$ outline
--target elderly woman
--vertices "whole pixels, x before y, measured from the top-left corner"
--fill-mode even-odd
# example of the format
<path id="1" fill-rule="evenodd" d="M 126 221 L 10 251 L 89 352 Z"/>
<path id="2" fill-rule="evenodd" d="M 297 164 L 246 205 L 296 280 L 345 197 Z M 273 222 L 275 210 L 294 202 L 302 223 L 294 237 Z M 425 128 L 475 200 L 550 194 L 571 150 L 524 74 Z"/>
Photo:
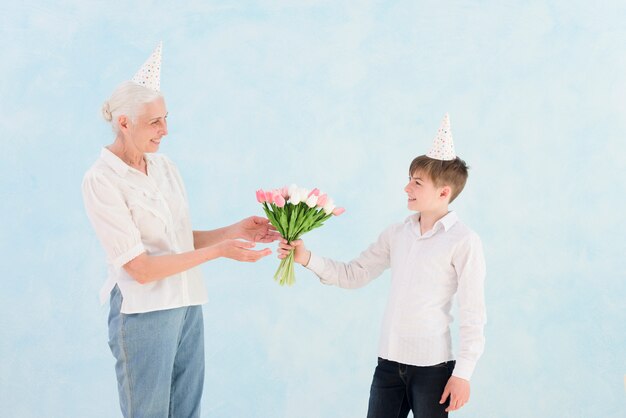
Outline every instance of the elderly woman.
<path id="1" fill-rule="evenodd" d="M 103 301 L 110 297 L 109 344 L 116 361 L 116 370 L 121 409 L 124 417 L 199 417 L 204 375 L 203 321 L 201 305 L 207 301 L 207 293 L 198 267 L 201 263 L 221 257 L 242 261 L 254 262 L 271 253 L 269 249 L 259 251 L 251 250 L 255 242 L 271 242 L 279 237 L 265 218 L 251 217 L 230 226 L 208 231 L 192 231 L 186 193 L 179 172 L 170 160 L 157 152 L 163 137 L 167 135 L 167 112 L 165 102 L 159 90 L 161 45 L 153 54 L 131 81 L 122 83 L 103 106 L 103 117 L 111 123 L 116 136 L 112 144 L 102 149 L 100 157 L 85 175 L 82 188 L 86 211 L 106 252 L 109 275 L 100 295 Z"/>

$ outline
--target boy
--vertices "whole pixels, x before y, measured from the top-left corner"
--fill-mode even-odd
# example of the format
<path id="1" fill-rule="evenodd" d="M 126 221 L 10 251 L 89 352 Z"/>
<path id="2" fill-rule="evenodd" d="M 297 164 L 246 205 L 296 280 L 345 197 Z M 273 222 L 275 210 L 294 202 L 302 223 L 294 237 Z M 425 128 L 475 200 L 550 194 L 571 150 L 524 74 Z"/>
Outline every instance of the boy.
<path id="1" fill-rule="evenodd" d="M 417 212 L 402 223 L 389 226 L 370 247 L 348 264 L 321 257 L 307 250 L 302 241 L 294 241 L 290 246 L 284 239 L 279 246 L 279 257 L 284 258 L 293 248 L 294 260 L 314 272 L 324 284 L 330 284 L 345 288 L 360 288 L 391 266 L 391 289 L 383 320 L 379 346 L 379 356 L 370 391 L 368 418 L 407 417 L 411 409 L 415 417 L 448 417 L 448 412 L 459 409 L 469 400 L 471 375 L 484 347 L 483 327 L 486 320 L 483 289 L 485 265 L 481 242 L 478 235 L 459 221 L 456 213 L 448 210 L 448 206 L 461 192 L 466 182 L 468 169 L 464 161 L 455 156 L 448 114 L 446 114 L 430 152 L 414 159 L 409 168 L 409 181 L 404 190 L 408 196 L 408 209 Z M 457 359 L 453 360 L 449 325 L 452 321 L 450 310 L 455 293 L 457 297 L 460 320 L 460 347 Z"/>

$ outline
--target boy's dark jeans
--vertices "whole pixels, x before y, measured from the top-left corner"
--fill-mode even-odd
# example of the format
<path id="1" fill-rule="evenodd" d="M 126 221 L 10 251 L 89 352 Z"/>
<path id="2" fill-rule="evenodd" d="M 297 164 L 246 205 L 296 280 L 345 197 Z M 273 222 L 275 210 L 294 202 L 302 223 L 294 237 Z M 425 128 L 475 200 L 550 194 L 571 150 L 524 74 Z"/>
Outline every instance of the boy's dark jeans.
<path id="1" fill-rule="evenodd" d="M 443 404 L 439 404 L 442 395 L 446 384 L 451 375 L 454 368 L 455 362 L 451 361 L 432 366 L 424 367 L 413 366 L 378 358 L 378 364 L 375 371 L 371 387 L 367 418 L 406 418 L 412 409 L 415 418 L 431 418 L 448 417 L 447 408 L 449 399 Z"/>

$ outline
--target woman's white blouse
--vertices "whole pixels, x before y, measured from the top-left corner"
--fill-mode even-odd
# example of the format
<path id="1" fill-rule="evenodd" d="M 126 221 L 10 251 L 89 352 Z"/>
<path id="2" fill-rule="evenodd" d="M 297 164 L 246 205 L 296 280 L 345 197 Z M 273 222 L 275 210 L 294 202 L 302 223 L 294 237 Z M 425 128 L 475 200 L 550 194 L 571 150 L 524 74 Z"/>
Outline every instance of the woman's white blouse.
<path id="1" fill-rule="evenodd" d="M 101 303 L 105 302 L 114 286 L 118 285 L 123 297 L 121 312 L 128 314 L 168 309 L 205 303 L 207 299 L 207 293 L 199 267 L 148 284 L 140 284 L 129 275 L 122 266 L 144 252 L 151 256 L 174 254 L 194 250 L 193 238 L 186 193 L 182 180 L 174 164 L 166 157 L 160 154 L 146 154 L 148 176 L 128 165 L 106 148 L 102 149 L 100 157 L 86 173 L 83 180 L 82 189 L 87 214 L 107 255 L 108 277 L 100 293 Z"/>

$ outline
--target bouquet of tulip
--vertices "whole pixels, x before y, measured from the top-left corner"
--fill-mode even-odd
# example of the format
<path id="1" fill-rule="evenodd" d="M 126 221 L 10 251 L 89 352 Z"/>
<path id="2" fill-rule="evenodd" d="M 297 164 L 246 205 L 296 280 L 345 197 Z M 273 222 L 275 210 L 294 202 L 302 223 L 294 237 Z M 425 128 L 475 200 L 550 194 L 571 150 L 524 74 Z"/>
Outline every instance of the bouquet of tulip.
<path id="1" fill-rule="evenodd" d="M 268 219 L 281 235 L 285 239 L 290 243 L 305 233 L 320 226 L 333 215 L 337 216 L 342 214 L 346 209 L 340 207 L 336 207 L 332 199 L 315 188 L 310 191 L 292 184 L 291 186 L 267 191 L 257 189 L 256 194 L 258 202 L 262 204 Z M 281 262 L 273 278 L 281 285 L 291 285 L 295 282 L 293 250 Z"/>

